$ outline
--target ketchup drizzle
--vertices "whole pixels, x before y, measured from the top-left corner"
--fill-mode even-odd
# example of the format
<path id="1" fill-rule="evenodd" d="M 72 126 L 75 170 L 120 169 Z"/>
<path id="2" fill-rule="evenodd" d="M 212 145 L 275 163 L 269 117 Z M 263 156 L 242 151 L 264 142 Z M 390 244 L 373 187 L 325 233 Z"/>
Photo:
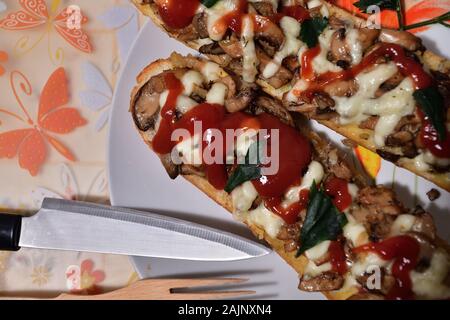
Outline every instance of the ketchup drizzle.
<path id="1" fill-rule="evenodd" d="M 348 183 L 346 180 L 334 177 L 334 178 L 328 180 L 325 184 L 325 189 L 326 193 L 332 197 L 334 204 L 341 213 L 350 206 L 352 202 L 352 198 L 348 190 Z"/>
<path id="2" fill-rule="evenodd" d="M 278 130 L 278 144 L 274 144 L 278 152 L 278 163 L 261 164 L 262 167 L 278 166 L 278 171 L 272 175 L 264 175 L 259 179 L 251 181 L 258 192 L 268 205 L 276 207 L 280 203 L 285 191 L 291 186 L 301 182 L 302 174 L 309 164 L 311 160 L 312 153 L 309 141 L 295 129 L 281 122 L 277 117 L 264 113 L 254 116 L 241 112 L 227 114 L 223 105 L 205 103 L 197 105 L 179 118 L 177 118 L 176 106 L 179 95 L 184 91 L 183 85 L 173 72 L 167 72 L 164 76 L 165 85 L 168 91 L 168 97 L 161 111 L 161 121 L 157 132 L 152 142 L 153 149 L 160 154 L 169 154 L 179 141 L 171 141 L 172 132 L 176 129 L 185 129 L 194 135 L 194 122 L 199 120 L 202 124 L 202 139 L 209 130 L 218 129 L 225 138 L 227 129 L 266 129 L 268 134 L 263 137 L 267 142 L 267 156 L 272 157 L 272 130 Z M 228 153 L 225 145 L 222 154 L 223 159 L 221 163 L 208 164 L 204 161 L 203 165 L 209 182 L 217 189 L 222 190 L 226 186 L 227 178 L 225 155 Z M 301 194 L 302 203 L 295 204 L 292 208 L 285 209 L 279 206 L 278 214 L 290 222 L 294 222 L 300 211 L 307 201 L 304 194 Z M 202 152 L 214 141 L 202 140 Z M 272 160 L 276 161 L 275 156 Z"/>
<path id="3" fill-rule="evenodd" d="M 200 5 L 200 0 L 158 0 L 157 2 L 159 14 L 166 25 L 174 29 L 181 29 L 186 27 L 190 25 Z"/>
<path id="4" fill-rule="evenodd" d="M 380 243 L 370 243 L 353 249 L 353 252 L 357 253 L 366 252 L 373 252 L 380 256 L 383 260 L 394 260 L 392 267 L 392 274 L 396 280 L 394 285 L 388 293 L 386 299 L 395 300 L 413 299 L 414 295 L 412 291 L 412 285 L 409 273 L 417 266 L 420 247 L 417 241 L 414 238 L 404 235 L 388 238 Z"/>
<path id="5" fill-rule="evenodd" d="M 332 266 L 332 270 L 342 275 L 344 275 L 347 271 L 347 266 L 344 248 L 343 247 L 341 243 L 337 241 L 331 241 L 328 252 L 330 257 L 330 262 Z"/>

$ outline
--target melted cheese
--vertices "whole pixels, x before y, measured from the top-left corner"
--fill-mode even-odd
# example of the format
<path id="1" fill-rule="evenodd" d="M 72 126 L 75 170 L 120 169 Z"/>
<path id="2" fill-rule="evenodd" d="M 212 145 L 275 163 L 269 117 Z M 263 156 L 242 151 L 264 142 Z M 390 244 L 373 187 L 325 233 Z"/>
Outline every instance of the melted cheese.
<path id="1" fill-rule="evenodd" d="M 357 29 L 352 28 L 348 28 L 346 32 L 346 44 L 350 51 L 350 54 L 352 58 L 352 63 L 354 64 L 358 64 L 361 62 L 363 55 L 363 51 L 361 43 L 359 40 L 359 33 Z"/>
<path id="2" fill-rule="evenodd" d="M 273 77 L 280 68 L 283 61 L 286 57 L 293 55 L 297 55 L 300 49 L 303 44 L 298 38 L 300 31 L 300 23 L 296 20 L 290 17 L 285 17 L 281 18 L 280 25 L 285 35 L 285 41 L 283 45 L 280 50 L 275 55 L 272 61 L 267 64 L 263 71 L 263 78 L 269 78 Z"/>
<path id="3" fill-rule="evenodd" d="M 237 8 L 238 2 L 240 0 L 222 0 L 217 2 L 214 6 L 210 8 L 202 7 L 202 8 L 207 15 L 207 28 L 209 36 L 212 40 L 216 41 L 220 41 L 224 36 L 227 30 L 227 28 L 218 23 L 220 19 L 224 16 Z"/>
<path id="4" fill-rule="evenodd" d="M 299 195 L 300 191 L 304 189 L 309 189 L 312 185 L 314 180 L 318 185 L 322 181 L 324 174 L 324 170 L 321 164 L 316 161 L 312 161 L 309 165 L 306 174 L 303 176 L 302 181 L 300 186 L 296 186 L 289 188 L 285 195 L 285 199 L 281 205 L 286 208 L 296 202 L 300 201 Z"/>
<path id="5" fill-rule="evenodd" d="M 249 223 L 252 223 L 264 229 L 264 230 L 270 237 L 275 238 L 278 234 L 280 229 L 284 224 L 284 220 L 280 217 L 269 210 L 265 207 L 264 203 L 261 203 L 256 209 L 249 211 L 246 218 Z"/>
<path id="6" fill-rule="evenodd" d="M 432 256 L 430 267 L 425 271 L 421 273 L 415 271 L 411 271 L 410 274 L 413 292 L 420 298 L 435 299 L 443 299 L 450 298 L 450 288 L 443 283 L 450 269 L 450 262 L 448 254 L 443 249 L 437 249 Z"/>
<path id="7" fill-rule="evenodd" d="M 243 212 L 248 211 L 251 207 L 254 201 L 258 195 L 257 191 L 253 185 L 253 182 L 247 181 L 241 185 L 236 188 L 231 192 L 231 196 L 233 204 L 234 210 L 237 212 Z"/>
<path id="8" fill-rule="evenodd" d="M 352 215 L 348 214 L 346 214 L 346 215 L 348 222 L 344 227 L 343 229 L 343 233 L 344 237 L 350 241 L 353 245 L 355 247 L 365 244 L 365 243 L 369 242 L 369 236 L 365 228 L 362 224 L 357 222 Z"/>
<path id="9" fill-rule="evenodd" d="M 369 252 L 364 256 L 365 257 L 354 263 L 351 269 L 351 273 L 356 277 L 362 275 L 367 272 L 373 271 L 373 267 L 387 267 L 389 266 L 390 262 L 379 257 L 377 254 Z"/>
<path id="10" fill-rule="evenodd" d="M 322 16 L 328 18 L 329 16 L 329 12 L 326 6 L 324 5 L 323 4 L 321 0 L 310 0 L 307 4 L 308 8 L 310 9 L 315 8 L 321 6 L 320 12 Z"/>
<path id="11" fill-rule="evenodd" d="M 413 113 L 416 105 L 415 101 L 412 94 L 414 90 L 413 84 L 411 78 L 405 78 L 397 87 L 378 98 L 374 98 L 375 93 L 380 85 L 396 73 L 398 68 L 392 63 L 379 65 L 369 72 L 360 74 L 356 77 L 359 87 L 358 92 L 350 98 L 344 97 L 333 97 L 336 102 L 336 110 L 340 115 L 340 120 L 341 124 L 358 123 L 366 119 L 371 115 L 376 115 L 380 117 L 374 131 L 374 142 L 379 147 L 384 146 L 386 137 L 391 134 L 402 117 Z"/>
<path id="12" fill-rule="evenodd" d="M 178 96 L 177 100 L 176 105 L 177 110 L 183 114 L 185 113 L 194 107 L 198 105 L 198 102 L 183 94 Z M 169 92 L 167 90 L 162 93 L 161 92 L 159 103 L 161 107 L 164 106 L 167 99 L 168 95 Z"/>
<path id="13" fill-rule="evenodd" d="M 255 81 L 256 76 L 258 72 L 257 67 L 259 63 L 256 54 L 256 49 L 254 41 L 254 24 L 253 19 L 249 16 L 244 16 L 242 23 L 242 34 L 240 39 L 243 49 L 243 69 L 242 76 L 244 81 L 251 83 Z"/>
<path id="14" fill-rule="evenodd" d="M 228 88 L 225 84 L 221 83 L 214 83 L 211 88 L 209 92 L 207 93 L 206 100 L 209 103 L 214 104 L 218 104 L 223 105 L 225 101 L 225 98 L 227 94 Z"/>
<path id="15" fill-rule="evenodd" d="M 328 252 L 331 241 L 329 240 L 325 240 L 327 241 L 323 241 L 317 245 L 305 251 L 305 254 L 308 259 L 312 260 L 316 260 L 324 256 Z"/>
<path id="16" fill-rule="evenodd" d="M 398 235 L 406 233 L 411 230 L 416 220 L 416 216 L 409 214 L 403 214 L 398 216 L 394 222 L 391 227 L 391 234 L 394 235 Z"/>
<path id="17" fill-rule="evenodd" d="M 201 86 L 203 82 L 203 78 L 202 74 L 197 71 L 193 70 L 190 70 L 184 74 L 181 80 L 182 83 L 184 87 L 184 94 L 188 96 L 192 93 L 195 86 L 201 87 Z"/>
<path id="18" fill-rule="evenodd" d="M 310 260 L 307 265 L 304 272 L 306 276 L 315 277 L 322 274 L 323 273 L 332 270 L 332 266 L 330 262 L 325 263 L 318 266 L 312 261 Z"/>
<path id="19" fill-rule="evenodd" d="M 320 54 L 315 57 L 312 61 L 313 70 L 318 74 L 321 74 L 327 72 L 337 72 L 342 70 L 340 67 L 331 62 L 327 58 L 328 53 L 330 50 L 331 38 L 335 30 L 328 28 L 327 27 L 319 37 L 319 42 L 321 49 Z"/>
<path id="20" fill-rule="evenodd" d="M 433 165 L 437 165 L 443 167 L 450 165 L 450 159 L 440 158 L 436 157 L 427 150 L 425 152 L 421 153 L 417 156 L 414 159 L 414 164 L 416 168 L 420 171 L 424 172 L 432 170 L 431 166 Z M 447 176 L 450 177 L 450 175 Z"/>
<path id="21" fill-rule="evenodd" d="M 223 69 L 217 64 L 213 62 L 207 61 L 202 65 L 201 72 L 208 82 L 212 82 L 218 80 L 224 73 Z"/>
<path id="22" fill-rule="evenodd" d="M 184 140 L 176 145 L 175 149 L 178 153 L 182 162 L 183 163 L 197 166 L 202 164 L 202 158 L 200 142 L 201 142 L 201 135 L 197 134 L 190 138 Z"/>

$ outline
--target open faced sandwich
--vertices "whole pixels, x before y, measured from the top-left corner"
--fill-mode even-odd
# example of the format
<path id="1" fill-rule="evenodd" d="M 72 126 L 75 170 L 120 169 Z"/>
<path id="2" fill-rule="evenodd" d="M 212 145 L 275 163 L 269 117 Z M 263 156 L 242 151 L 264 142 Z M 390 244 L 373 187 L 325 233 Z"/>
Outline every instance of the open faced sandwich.
<path id="1" fill-rule="evenodd" d="M 181 175 L 247 225 L 257 237 L 264 240 L 288 263 L 298 272 L 300 278 L 299 289 L 307 291 L 321 291 L 330 299 L 411 299 L 416 298 L 445 299 L 450 297 L 450 259 L 448 246 L 438 238 L 432 216 L 419 207 L 410 210 L 400 203 L 392 190 L 382 186 L 373 186 L 349 164 L 335 147 L 303 125 L 286 110 L 280 101 L 268 95 L 258 86 L 228 73 L 216 63 L 191 56 L 184 57 L 174 53 L 169 59 L 155 61 L 143 70 L 137 79 L 138 84 L 132 92 L 130 110 L 136 127 L 143 139 L 158 156 L 171 178 Z M 221 136 L 226 143 L 216 145 Z M 276 162 L 276 171 L 269 171 Z"/>
<path id="2" fill-rule="evenodd" d="M 377 153 L 384 158 L 421 176 L 450 191 L 450 145 L 449 122 L 450 80 L 449 76 L 450 62 L 425 49 L 420 39 L 405 31 L 370 28 L 366 21 L 356 17 L 322 0 L 188 0 L 184 1 L 164 0 L 133 0 L 140 10 L 147 15 L 171 36 L 204 54 L 227 70 L 239 75 L 247 83 L 257 83 L 271 96 L 280 99 L 288 110 L 300 112 L 316 120 L 357 143 Z"/>

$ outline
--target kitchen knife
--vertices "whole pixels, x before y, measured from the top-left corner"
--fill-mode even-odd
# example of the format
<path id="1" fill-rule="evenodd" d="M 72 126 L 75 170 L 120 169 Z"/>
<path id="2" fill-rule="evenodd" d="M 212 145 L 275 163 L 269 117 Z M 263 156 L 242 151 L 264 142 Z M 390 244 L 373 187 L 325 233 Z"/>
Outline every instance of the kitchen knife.
<path id="1" fill-rule="evenodd" d="M 36 214 L 30 217 L 23 217 L 16 215 L 0 214 L 0 250 L 18 251 L 21 247 L 70 250 L 179 259 L 210 261 L 230 261 L 262 256 L 271 252 L 265 246 L 233 234 L 198 224 L 152 213 L 117 207 L 74 201 L 46 198 L 43 202 L 42 207 Z"/>

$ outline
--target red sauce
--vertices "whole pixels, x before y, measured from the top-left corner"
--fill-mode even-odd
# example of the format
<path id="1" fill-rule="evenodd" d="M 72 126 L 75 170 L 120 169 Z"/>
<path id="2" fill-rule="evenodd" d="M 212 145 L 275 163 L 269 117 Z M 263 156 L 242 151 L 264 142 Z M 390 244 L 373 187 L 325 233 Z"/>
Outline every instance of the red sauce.
<path id="1" fill-rule="evenodd" d="M 360 73 L 369 67 L 374 65 L 379 58 L 387 56 L 396 64 L 400 72 L 405 76 L 409 76 L 414 81 L 416 89 L 422 89 L 430 86 L 433 82 L 431 76 L 425 72 L 421 64 L 410 57 L 406 56 L 405 51 L 400 45 L 384 43 L 381 46 L 369 54 L 357 65 L 345 70 L 338 72 L 327 72 L 314 79 L 314 82 L 307 91 L 313 93 L 319 91 L 323 91 L 323 88 L 327 85 L 337 81 L 353 79 Z"/>
<path id="2" fill-rule="evenodd" d="M 332 178 L 327 181 L 325 185 L 325 192 L 333 198 L 333 202 L 338 209 L 342 212 L 350 206 L 352 202 L 352 198 L 348 190 L 348 183 L 346 180 L 338 178 Z"/>
<path id="3" fill-rule="evenodd" d="M 435 156 L 441 158 L 450 158 L 450 133 L 448 130 L 444 141 L 441 141 L 438 136 L 437 132 L 433 126 L 432 126 L 427 117 L 424 116 L 422 112 L 418 112 L 422 119 L 422 125 L 420 133 L 421 143 Z"/>
<path id="4" fill-rule="evenodd" d="M 360 73 L 376 63 L 379 58 L 384 57 L 389 57 L 396 65 L 403 76 L 409 77 L 413 80 L 416 90 L 427 88 L 433 85 L 433 79 L 423 68 L 421 64 L 412 58 L 406 55 L 405 51 L 401 46 L 394 44 L 383 43 L 375 50 L 369 54 L 358 64 L 349 69 L 338 72 L 327 72 L 315 78 L 313 73 L 311 60 L 315 57 L 316 52 L 311 50 L 318 50 L 315 48 L 308 50 L 302 57 L 302 75 L 305 79 L 314 81 L 306 91 L 293 91 L 298 96 L 303 96 L 309 99 L 313 98 L 314 92 L 323 91 L 325 86 L 337 81 L 353 79 Z M 426 148 L 436 156 L 446 158 L 450 158 L 450 137 L 443 141 L 439 141 L 434 129 L 427 120 L 423 118 L 421 135 L 422 141 Z"/>
<path id="5" fill-rule="evenodd" d="M 387 299 L 397 300 L 412 299 L 414 298 L 411 281 L 409 273 L 416 267 L 420 248 L 418 242 L 410 236 L 396 236 L 377 243 L 371 243 L 358 247 L 353 250 L 355 253 L 368 252 L 368 251 L 376 253 L 384 260 L 394 260 L 392 267 L 392 275 L 394 276 L 396 281 L 394 285 L 387 295 Z"/>
<path id="6" fill-rule="evenodd" d="M 328 252 L 330 257 L 330 262 L 332 266 L 332 270 L 342 275 L 346 273 L 347 271 L 347 267 L 345 254 L 344 249 L 341 243 L 337 241 L 332 241 L 330 244 Z"/>
<path id="7" fill-rule="evenodd" d="M 300 23 L 306 20 L 311 18 L 308 10 L 303 7 L 304 6 L 297 5 L 293 5 L 291 6 L 284 6 L 281 10 L 281 14 L 291 17 L 295 19 Z"/>
<path id="8" fill-rule="evenodd" d="M 215 23 L 214 28 L 218 33 L 222 33 L 229 29 L 230 29 L 234 32 L 239 35 L 241 34 L 242 25 L 242 21 L 248 10 L 248 4 L 247 0 L 239 0 L 238 4 L 235 10 L 232 11 L 225 15 L 221 18 Z"/>
<path id="9" fill-rule="evenodd" d="M 192 20 L 195 15 L 197 10 L 200 5 L 200 0 L 157 0 L 158 10 L 161 17 L 165 24 L 171 28 L 176 29 L 181 29 L 186 27 L 191 24 Z"/>
<path id="10" fill-rule="evenodd" d="M 309 196 L 309 189 L 302 189 L 299 194 L 300 200 L 286 208 L 281 205 L 282 201 L 282 197 L 273 197 L 265 198 L 264 201 L 265 205 L 269 210 L 283 218 L 284 221 L 288 224 L 293 224 L 296 222 L 300 212 L 307 207 Z"/>
<path id="11" fill-rule="evenodd" d="M 279 142 L 276 146 L 279 153 L 278 173 L 271 175 L 264 175 L 258 180 L 252 182 L 261 196 L 265 198 L 274 197 L 281 197 L 288 188 L 301 179 L 302 172 L 306 169 L 311 160 L 311 147 L 309 141 L 295 129 L 283 123 L 277 117 L 264 113 L 257 116 L 252 116 L 242 112 L 226 114 L 225 109 L 222 105 L 202 103 L 187 112 L 178 120 L 176 116 L 176 104 L 178 97 L 184 90 L 182 83 L 173 73 L 167 73 L 164 77 L 166 87 L 169 91 L 167 99 L 161 111 L 162 118 L 158 130 L 152 142 L 153 149 L 158 153 L 163 154 L 170 153 L 175 145 L 182 141 L 171 141 L 172 132 L 176 129 L 185 129 L 194 134 L 194 121 L 201 121 L 203 133 L 211 129 L 219 129 L 225 138 L 227 129 L 237 129 L 241 128 L 266 129 L 268 134 L 263 138 L 267 140 L 267 156 L 272 156 L 271 144 L 272 134 L 271 130 L 276 129 L 279 133 Z M 227 181 L 226 164 L 209 164 L 204 163 L 205 169 L 208 180 L 216 189 L 224 189 Z M 203 151 L 214 141 L 203 141 L 202 145 Z M 224 146 L 222 163 L 225 163 L 226 147 Z M 261 166 L 271 167 L 271 164 L 265 164 Z"/>
<path id="12" fill-rule="evenodd" d="M 301 57 L 301 77 L 307 81 L 309 81 L 313 80 L 315 76 L 312 63 L 313 59 L 319 55 L 321 51 L 320 45 L 315 47 L 307 50 Z"/>

